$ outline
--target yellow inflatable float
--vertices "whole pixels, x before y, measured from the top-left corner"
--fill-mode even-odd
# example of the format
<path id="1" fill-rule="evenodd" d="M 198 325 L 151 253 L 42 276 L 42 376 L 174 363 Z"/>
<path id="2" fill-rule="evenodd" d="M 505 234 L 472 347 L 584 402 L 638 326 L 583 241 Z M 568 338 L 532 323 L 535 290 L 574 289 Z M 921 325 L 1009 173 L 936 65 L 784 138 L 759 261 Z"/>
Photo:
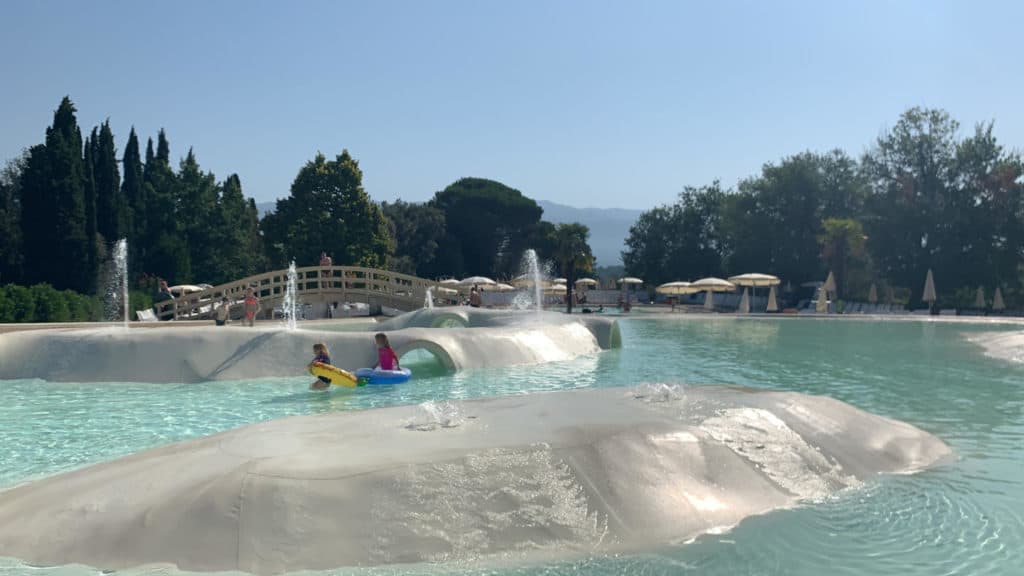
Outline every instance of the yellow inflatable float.
<path id="1" fill-rule="evenodd" d="M 314 376 L 326 378 L 333 385 L 349 387 L 355 387 L 360 385 L 357 377 L 353 374 L 341 368 L 331 365 L 318 362 L 314 362 L 309 365 L 308 371 Z"/>

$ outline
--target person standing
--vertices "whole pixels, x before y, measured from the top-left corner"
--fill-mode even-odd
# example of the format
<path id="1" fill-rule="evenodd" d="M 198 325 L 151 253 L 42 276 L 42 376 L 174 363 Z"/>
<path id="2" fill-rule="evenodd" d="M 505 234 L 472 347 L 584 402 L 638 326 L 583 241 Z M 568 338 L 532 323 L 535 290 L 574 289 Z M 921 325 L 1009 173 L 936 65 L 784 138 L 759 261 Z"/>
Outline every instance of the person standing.
<path id="1" fill-rule="evenodd" d="M 229 300 L 225 295 L 222 299 L 220 304 L 215 311 L 215 324 L 218 326 L 224 326 L 229 322 L 230 310 L 230 305 Z"/>
<path id="2" fill-rule="evenodd" d="M 333 262 L 331 257 L 327 255 L 325 251 L 322 251 L 320 257 L 319 265 L 323 268 L 320 274 L 321 279 L 320 288 L 323 289 L 329 288 L 329 280 L 325 281 L 325 279 L 329 279 L 332 273 L 330 269 L 333 265 Z"/>
<path id="3" fill-rule="evenodd" d="M 244 317 L 243 321 L 247 326 L 255 326 L 255 316 L 260 312 L 261 308 L 259 299 L 256 295 L 254 289 L 250 287 L 246 291 L 246 295 L 244 301 Z"/>
<path id="4" fill-rule="evenodd" d="M 469 300 L 469 306 L 477 308 L 481 306 L 481 299 L 480 292 L 477 286 L 473 286 L 470 293 Z"/>

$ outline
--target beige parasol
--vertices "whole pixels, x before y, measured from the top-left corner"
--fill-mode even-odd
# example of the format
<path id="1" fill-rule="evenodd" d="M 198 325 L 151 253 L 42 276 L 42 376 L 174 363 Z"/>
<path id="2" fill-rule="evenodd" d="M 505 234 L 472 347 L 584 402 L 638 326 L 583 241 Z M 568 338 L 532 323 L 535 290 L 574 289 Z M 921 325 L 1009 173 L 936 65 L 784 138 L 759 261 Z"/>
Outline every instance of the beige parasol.
<path id="1" fill-rule="evenodd" d="M 1000 287 L 997 286 L 994 293 L 993 302 L 992 306 L 993 310 L 1000 311 L 1006 308 L 1001 291 Z"/>
<path id="2" fill-rule="evenodd" d="M 776 295 L 776 286 L 772 286 L 770 289 L 766 311 L 769 312 L 778 312 L 778 307 Z"/>
<path id="3" fill-rule="evenodd" d="M 676 281 L 663 284 L 656 287 L 655 291 L 661 294 L 672 295 L 693 294 L 702 290 L 693 288 L 691 283 L 683 281 Z"/>
<path id="4" fill-rule="evenodd" d="M 928 269 L 922 295 L 922 301 L 933 303 L 937 300 L 936 292 L 932 270 Z"/>
<path id="5" fill-rule="evenodd" d="M 744 288 L 738 309 L 738 312 L 746 314 L 750 314 L 750 300 L 748 294 L 748 290 L 745 286 Z"/>
<path id="6" fill-rule="evenodd" d="M 751 299 L 756 296 L 756 287 L 761 286 L 778 286 L 781 282 L 779 278 L 772 275 L 760 273 L 748 273 L 730 277 L 729 281 L 738 286 L 748 286 L 752 288 L 751 295 Z"/>
<path id="7" fill-rule="evenodd" d="M 974 307 L 977 309 L 985 309 L 986 305 L 985 295 L 983 286 L 978 286 L 976 293 L 976 297 L 974 303 Z"/>
<path id="8" fill-rule="evenodd" d="M 703 278 L 691 283 L 691 287 L 701 291 L 706 292 L 704 308 L 707 310 L 712 310 L 714 306 L 713 301 L 713 292 L 726 292 L 735 290 L 736 286 L 730 282 L 721 278 L 711 277 Z"/>
<path id="9" fill-rule="evenodd" d="M 825 282 L 822 287 L 828 293 L 835 294 L 837 289 L 836 283 L 833 272 L 830 271 Z"/>

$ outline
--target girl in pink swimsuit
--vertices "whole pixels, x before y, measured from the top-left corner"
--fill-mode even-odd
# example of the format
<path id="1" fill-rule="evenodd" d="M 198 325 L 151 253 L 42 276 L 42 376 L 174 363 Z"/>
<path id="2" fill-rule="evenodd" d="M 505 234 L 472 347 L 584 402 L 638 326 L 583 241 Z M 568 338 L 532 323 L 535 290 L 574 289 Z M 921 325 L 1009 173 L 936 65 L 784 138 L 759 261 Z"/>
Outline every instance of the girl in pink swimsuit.
<path id="1" fill-rule="evenodd" d="M 400 370 L 399 361 L 397 355 L 391 346 L 387 337 L 384 333 L 377 333 L 375 336 L 375 341 L 378 348 L 378 366 L 380 370 Z"/>

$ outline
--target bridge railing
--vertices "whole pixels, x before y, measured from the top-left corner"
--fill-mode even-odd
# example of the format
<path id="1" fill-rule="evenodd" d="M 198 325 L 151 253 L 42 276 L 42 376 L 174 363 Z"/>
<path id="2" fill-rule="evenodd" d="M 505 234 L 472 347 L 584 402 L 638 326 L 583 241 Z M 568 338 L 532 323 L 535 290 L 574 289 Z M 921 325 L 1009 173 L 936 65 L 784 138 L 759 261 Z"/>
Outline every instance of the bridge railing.
<path id="1" fill-rule="evenodd" d="M 361 302 L 408 310 L 423 306 L 427 289 L 440 285 L 435 281 L 390 271 L 354 266 L 311 266 L 296 268 L 296 297 L 299 302 Z M 183 295 L 175 299 L 159 302 L 154 305 L 156 316 L 161 319 L 194 319 L 209 318 L 225 296 L 232 307 L 232 317 L 239 317 L 246 290 L 252 287 L 261 301 L 261 315 L 269 315 L 275 306 L 284 299 L 288 282 L 288 270 L 277 270 L 251 276 L 204 290 Z"/>

